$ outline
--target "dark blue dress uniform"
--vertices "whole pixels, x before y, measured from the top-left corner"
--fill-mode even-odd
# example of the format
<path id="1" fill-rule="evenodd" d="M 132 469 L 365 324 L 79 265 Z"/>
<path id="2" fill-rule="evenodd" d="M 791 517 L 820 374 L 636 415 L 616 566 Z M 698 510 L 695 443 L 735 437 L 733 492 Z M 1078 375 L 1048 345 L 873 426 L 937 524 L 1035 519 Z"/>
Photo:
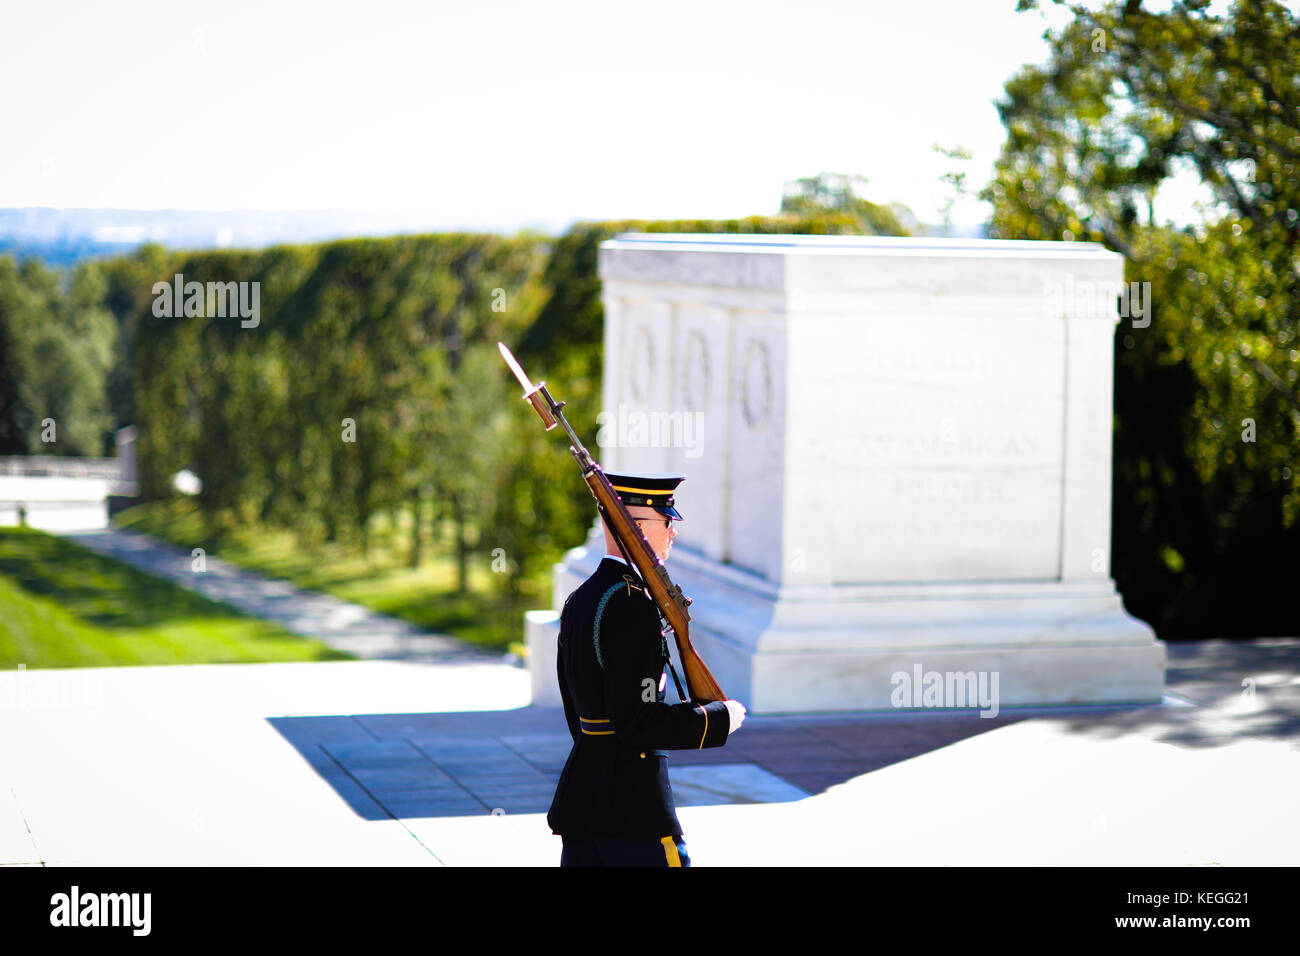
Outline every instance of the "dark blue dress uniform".
<path id="1" fill-rule="evenodd" d="M 592 576 L 570 595 L 562 613 L 558 649 L 558 675 L 566 719 L 574 742 L 547 818 L 553 831 L 565 838 L 562 865 L 689 865 L 668 776 L 666 750 L 720 747 L 727 741 L 730 718 L 724 702 L 667 704 L 663 699 L 669 650 L 658 610 L 636 570 L 616 558 L 605 557 Z"/>

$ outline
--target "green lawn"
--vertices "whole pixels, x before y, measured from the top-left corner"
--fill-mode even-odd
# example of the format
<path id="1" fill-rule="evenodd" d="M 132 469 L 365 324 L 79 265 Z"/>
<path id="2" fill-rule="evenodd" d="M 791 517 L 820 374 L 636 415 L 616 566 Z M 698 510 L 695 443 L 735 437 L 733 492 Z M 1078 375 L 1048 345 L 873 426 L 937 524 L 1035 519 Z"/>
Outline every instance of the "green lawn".
<path id="1" fill-rule="evenodd" d="M 420 569 L 409 569 L 410 515 L 399 515 L 395 523 L 387 516 L 379 516 L 372 524 L 370 554 L 364 556 L 355 546 L 339 543 L 305 547 L 290 530 L 249 526 L 212 537 L 193 499 L 178 498 L 138 505 L 115 516 L 115 526 L 145 533 L 187 549 L 204 546 L 208 553 L 239 566 L 288 581 L 302 588 L 322 591 L 412 623 L 484 647 L 523 654 L 523 615 L 526 610 L 549 606 L 549 568 L 543 570 L 518 597 L 508 598 L 500 593 L 488 559 L 480 556 L 469 562 L 469 592 L 460 595 L 456 589 L 456 566 L 450 546 L 450 528 L 444 528 L 441 543 L 430 543 Z"/>
<path id="2" fill-rule="evenodd" d="M 317 641 L 298 637 L 273 624 L 256 619 L 61 539 L 30 529 L 0 528 L 0 668 L 11 669 L 23 663 L 27 668 L 329 660 L 351 658 Z"/>

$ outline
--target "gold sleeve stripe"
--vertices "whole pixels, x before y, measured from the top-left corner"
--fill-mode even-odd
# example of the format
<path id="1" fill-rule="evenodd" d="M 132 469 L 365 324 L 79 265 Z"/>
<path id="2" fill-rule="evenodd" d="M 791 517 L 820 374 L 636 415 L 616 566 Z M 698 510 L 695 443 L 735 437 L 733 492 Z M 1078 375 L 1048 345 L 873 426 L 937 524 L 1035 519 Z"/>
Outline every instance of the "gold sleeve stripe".
<path id="1" fill-rule="evenodd" d="M 612 726 L 612 718 L 587 718 L 579 716 L 581 733 L 592 736 L 613 735 L 617 732 Z M 598 729 L 596 728 L 608 727 L 610 729 Z"/>
<path id="2" fill-rule="evenodd" d="M 704 731 L 702 735 L 699 747 L 696 749 L 703 749 L 704 744 L 707 736 L 708 724 L 708 713 L 706 708 L 700 707 L 705 719 Z"/>
<path id="3" fill-rule="evenodd" d="M 680 856 L 678 852 L 675 840 L 672 836 L 661 837 L 661 844 L 663 845 L 667 861 L 668 867 L 681 867 Z"/>

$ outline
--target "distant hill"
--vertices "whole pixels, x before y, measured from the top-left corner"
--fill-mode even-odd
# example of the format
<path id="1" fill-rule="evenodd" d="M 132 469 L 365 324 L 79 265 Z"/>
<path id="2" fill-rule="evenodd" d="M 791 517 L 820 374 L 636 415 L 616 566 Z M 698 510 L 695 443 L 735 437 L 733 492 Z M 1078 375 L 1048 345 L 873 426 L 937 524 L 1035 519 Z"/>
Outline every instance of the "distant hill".
<path id="1" fill-rule="evenodd" d="M 341 210 L 303 211 L 235 211 L 71 209 L 31 207 L 0 209 L 0 255 L 35 256 L 51 266 L 64 266 L 86 258 L 125 254 L 146 241 L 182 249 L 259 248 L 282 243 L 318 242 L 350 237 L 439 232 L 489 232 L 508 236 L 520 230 L 520 223 L 451 224 L 428 215 L 397 213 L 371 213 Z M 530 224 L 531 231 L 552 235 L 563 234 L 571 222 Z M 951 235 L 968 238 L 985 236 L 984 226 L 954 225 Z M 947 235 L 942 225 L 916 223 L 915 235 Z"/>
<path id="2" fill-rule="evenodd" d="M 281 243 L 315 242 L 347 237 L 439 232 L 490 232 L 513 235 L 520 228 L 518 223 L 485 224 L 474 227 L 441 221 L 436 216 L 401 213 L 372 213 L 342 210 L 285 211 L 232 210 L 228 211 L 90 209 L 63 209 L 32 207 L 0 209 L 0 255 L 37 256 L 50 265 L 65 265 L 84 258 L 120 255 L 145 242 L 155 242 L 170 248 L 258 248 Z M 549 223 L 532 227 L 539 232 L 561 232 L 568 223 Z"/>

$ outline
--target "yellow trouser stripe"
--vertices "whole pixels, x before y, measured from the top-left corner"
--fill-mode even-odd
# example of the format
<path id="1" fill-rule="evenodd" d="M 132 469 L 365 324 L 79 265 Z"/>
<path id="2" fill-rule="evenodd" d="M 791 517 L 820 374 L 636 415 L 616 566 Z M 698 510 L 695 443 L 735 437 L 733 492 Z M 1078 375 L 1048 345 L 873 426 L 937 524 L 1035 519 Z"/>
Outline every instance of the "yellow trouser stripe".
<path id="1" fill-rule="evenodd" d="M 667 861 L 668 867 L 681 867 L 681 862 L 674 838 L 671 836 L 661 837 L 661 843 L 663 844 Z"/>

